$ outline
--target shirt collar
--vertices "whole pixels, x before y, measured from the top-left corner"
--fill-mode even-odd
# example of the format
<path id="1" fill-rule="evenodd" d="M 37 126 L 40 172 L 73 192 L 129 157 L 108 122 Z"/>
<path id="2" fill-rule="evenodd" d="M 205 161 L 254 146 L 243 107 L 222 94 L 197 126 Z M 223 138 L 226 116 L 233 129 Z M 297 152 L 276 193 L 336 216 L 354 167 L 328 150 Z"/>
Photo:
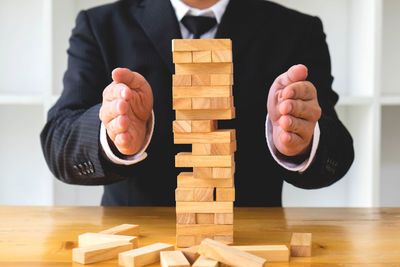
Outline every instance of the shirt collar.
<path id="1" fill-rule="evenodd" d="M 170 0 L 171 3 L 175 11 L 176 16 L 178 20 L 180 22 L 185 15 L 204 16 L 215 17 L 215 20 L 216 18 L 218 24 L 220 24 L 223 15 L 230 0 L 219 0 L 217 3 L 210 7 L 206 9 L 200 10 L 202 9 L 193 8 L 187 5 L 180 0 Z"/>

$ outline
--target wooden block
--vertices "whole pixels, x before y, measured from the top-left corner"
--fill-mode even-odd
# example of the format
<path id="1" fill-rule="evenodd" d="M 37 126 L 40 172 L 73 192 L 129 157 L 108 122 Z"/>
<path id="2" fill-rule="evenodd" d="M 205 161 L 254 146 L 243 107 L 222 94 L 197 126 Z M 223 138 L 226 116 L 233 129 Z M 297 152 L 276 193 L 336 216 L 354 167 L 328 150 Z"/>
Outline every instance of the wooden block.
<path id="1" fill-rule="evenodd" d="M 216 155 L 200 156 L 194 155 L 193 156 L 191 152 L 179 152 L 175 157 L 175 166 L 178 167 L 230 167 L 234 165 L 234 155 Z"/>
<path id="2" fill-rule="evenodd" d="M 235 117 L 235 108 L 231 108 L 229 109 L 214 109 L 210 110 L 206 109 L 198 110 L 200 109 L 192 110 L 177 110 L 176 113 L 176 119 L 179 120 L 227 120 L 234 119 Z"/>
<path id="3" fill-rule="evenodd" d="M 159 243 L 154 244 L 150 245 L 139 248 L 124 252 L 119 254 L 119 265 L 133 267 L 145 266 L 146 265 L 156 263 L 160 261 L 160 251 L 170 251 L 174 250 L 174 246 L 169 244 Z"/>
<path id="4" fill-rule="evenodd" d="M 290 246 L 290 255 L 293 257 L 310 257 L 312 253 L 311 254 L 312 244 L 312 234 L 310 233 L 293 233 L 292 236 Z"/>
<path id="5" fill-rule="evenodd" d="M 234 177 L 235 170 L 235 166 L 230 167 L 232 168 L 212 168 L 212 178 L 218 179 L 221 178 L 230 178 Z"/>
<path id="6" fill-rule="evenodd" d="M 193 51 L 192 53 L 193 63 L 210 63 L 212 62 L 212 58 L 211 51 L 209 50 L 207 51 Z"/>
<path id="7" fill-rule="evenodd" d="M 194 197 L 193 201 L 206 202 L 210 202 L 214 201 L 214 188 L 194 188 Z M 189 188 L 183 188 L 186 189 L 191 189 Z"/>
<path id="8" fill-rule="evenodd" d="M 200 255 L 199 256 L 198 251 L 199 245 L 195 245 L 197 246 L 192 246 L 181 250 L 185 257 L 186 257 L 190 264 L 193 264 L 197 259 Z"/>
<path id="9" fill-rule="evenodd" d="M 188 110 L 192 109 L 192 102 L 190 98 L 176 97 L 178 98 L 173 98 L 173 110 Z"/>
<path id="10" fill-rule="evenodd" d="M 77 248 L 72 249 L 72 261 L 82 264 L 87 264 L 99 262 L 112 259 L 117 258 L 119 253 L 132 249 L 132 243 L 125 241 L 115 241 L 113 242 L 105 243 Z"/>
<path id="11" fill-rule="evenodd" d="M 194 197 L 194 189 L 192 188 L 176 188 L 175 191 L 175 200 L 178 201 L 196 201 Z"/>
<path id="12" fill-rule="evenodd" d="M 212 132 L 216 130 L 217 128 L 217 121 L 215 120 L 193 120 L 192 122 L 191 120 L 192 132 L 202 133 L 207 132 Z"/>
<path id="13" fill-rule="evenodd" d="M 182 173 L 178 175 L 177 181 L 178 187 L 183 188 L 188 188 L 209 187 L 233 187 L 234 185 L 234 181 L 232 178 L 228 179 L 212 179 L 194 178 L 193 173 L 187 172 L 182 172 Z"/>
<path id="14" fill-rule="evenodd" d="M 201 256 L 193 263 L 192 267 L 218 267 L 219 265 L 218 261 L 213 260 L 203 256 Z"/>
<path id="15" fill-rule="evenodd" d="M 176 223 L 179 224 L 196 224 L 196 214 L 194 213 L 179 213 L 177 214 L 176 215 Z"/>
<path id="16" fill-rule="evenodd" d="M 183 225 L 177 224 L 176 227 L 177 233 L 180 235 L 198 235 L 196 236 L 203 235 L 211 236 L 218 235 L 232 235 L 233 233 L 233 225 L 226 225 L 204 224 L 189 224 Z"/>
<path id="17" fill-rule="evenodd" d="M 176 212 L 179 213 L 233 213 L 233 202 L 176 202 Z"/>
<path id="18" fill-rule="evenodd" d="M 232 48 L 232 43 L 230 39 L 176 39 L 172 40 L 172 51 L 185 51 L 194 51 L 215 50 L 231 50 Z"/>
<path id="19" fill-rule="evenodd" d="M 212 62 L 217 62 L 215 63 L 224 62 L 232 62 L 232 50 L 228 49 L 229 50 L 213 50 L 212 53 Z"/>
<path id="20" fill-rule="evenodd" d="M 173 132 L 178 132 L 182 133 L 183 132 L 187 133 L 192 131 L 192 121 L 184 120 L 175 120 L 177 121 L 173 121 Z"/>
<path id="21" fill-rule="evenodd" d="M 240 250 L 233 248 L 214 240 L 208 239 L 204 239 L 200 245 L 198 252 L 200 255 L 205 256 L 223 263 L 228 265 L 235 266 L 240 267 L 238 266 L 255 267 L 261 267 L 265 266 L 266 260 L 264 259 Z"/>
<path id="22" fill-rule="evenodd" d="M 216 201 L 235 201 L 235 188 L 216 188 Z"/>
<path id="23" fill-rule="evenodd" d="M 192 63 L 192 52 L 188 51 L 186 51 L 178 52 L 178 51 L 173 53 L 173 63 Z"/>
<path id="24" fill-rule="evenodd" d="M 192 76 L 190 75 L 182 75 L 174 74 L 173 77 L 173 85 L 174 87 L 179 86 L 192 86 Z"/>
<path id="25" fill-rule="evenodd" d="M 208 133 L 174 133 L 174 143 L 177 144 L 202 144 L 223 143 L 221 144 L 227 143 L 231 143 L 235 140 L 236 136 L 236 134 L 235 130 L 227 130 L 223 129 L 225 130 L 218 130 Z"/>
<path id="26" fill-rule="evenodd" d="M 196 237 L 193 235 L 183 235 L 177 234 L 176 239 L 177 247 L 184 248 L 191 247 L 195 245 L 196 245 Z"/>
<path id="27" fill-rule="evenodd" d="M 193 176 L 196 178 L 212 178 L 212 168 L 210 167 L 194 167 L 193 170 Z"/>
<path id="28" fill-rule="evenodd" d="M 216 224 L 229 225 L 233 224 L 233 214 L 232 212 L 230 213 L 215 213 L 214 222 Z"/>
<path id="29" fill-rule="evenodd" d="M 252 246 L 232 246 L 235 248 L 249 253 L 265 259 L 269 262 L 288 262 L 289 260 L 289 250 L 287 246 L 285 245 L 254 245 Z"/>
<path id="30" fill-rule="evenodd" d="M 192 74 L 192 79 L 191 77 L 192 82 L 192 86 L 211 86 L 211 74 Z"/>
<path id="31" fill-rule="evenodd" d="M 232 74 L 233 72 L 233 64 L 231 63 L 204 63 L 200 64 L 196 63 L 176 63 L 175 66 L 175 74 L 191 74 L 189 75 L 196 74 Z"/>
<path id="32" fill-rule="evenodd" d="M 113 242 L 118 241 L 123 241 L 131 243 L 133 248 L 137 248 L 138 246 L 138 241 L 137 237 L 133 236 L 117 235 L 106 234 L 94 233 L 87 233 L 79 235 L 78 240 L 79 247 L 83 247 Z"/>
<path id="33" fill-rule="evenodd" d="M 173 90 L 173 98 L 179 98 L 177 97 L 185 98 L 206 97 L 227 97 L 232 96 L 232 86 L 194 86 L 190 87 L 173 87 L 172 92 Z"/>
<path id="34" fill-rule="evenodd" d="M 222 236 L 218 235 L 214 236 L 214 240 L 224 244 L 230 245 L 228 244 L 233 244 L 233 233 L 232 235 Z"/>
<path id="35" fill-rule="evenodd" d="M 232 85 L 234 84 L 233 75 L 231 74 L 210 74 L 210 82 L 212 86 L 217 86 Z"/>
<path id="36" fill-rule="evenodd" d="M 160 258 L 161 266 L 164 267 L 190 267 L 190 263 L 189 262 L 181 251 L 161 251 L 160 254 Z"/>
<path id="37" fill-rule="evenodd" d="M 123 225 L 116 226 L 106 230 L 105 230 L 98 233 L 107 234 L 123 235 L 134 236 L 139 236 L 139 225 L 131 224 L 121 224 Z"/>
<path id="38" fill-rule="evenodd" d="M 229 109 L 233 108 L 233 97 L 200 97 L 196 98 L 192 98 L 192 109 L 196 110 L 201 109 L 199 110 L 206 109 Z"/>
<path id="39" fill-rule="evenodd" d="M 214 213 L 196 213 L 196 223 L 199 224 L 214 224 Z"/>

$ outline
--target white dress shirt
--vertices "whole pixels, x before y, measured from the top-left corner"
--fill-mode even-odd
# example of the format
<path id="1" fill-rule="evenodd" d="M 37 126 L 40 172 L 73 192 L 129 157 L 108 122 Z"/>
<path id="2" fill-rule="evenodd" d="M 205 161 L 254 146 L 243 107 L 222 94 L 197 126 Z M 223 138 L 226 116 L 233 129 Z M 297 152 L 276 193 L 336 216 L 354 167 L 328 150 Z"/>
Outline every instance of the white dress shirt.
<path id="1" fill-rule="evenodd" d="M 216 17 L 217 24 L 207 32 L 200 36 L 201 39 L 213 39 L 215 36 L 223 15 L 230 0 L 219 0 L 217 3 L 210 7 L 202 10 L 190 7 L 180 0 L 170 0 L 175 12 L 178 21 L 183 39 L 189 39 L 193 38 L 193 34 L 188 31 L 181 21 L 185 15 Z M 312 162 L 315 156 L 319 143 L 320 135 L 320 131 L 318 123 L 315 125 L 312 147 L 309 158 L 299 164 L 294 163 L 281 158 L 273 142 L 272 128 L 272 124 L 267 114 L 265 126 L 266 133 L 266 140 L 270 152 L 278 164 L 291 171 L 295 171 L 304 172 Z M 113 153 L 108 143 L 106 129 L 102 122 L 100 132 L 100 142 L 103 149 L 109 160 L 116 164 L 125 165 L 131 165 L 144 160 L 147 156 L 146 150 L 151 140 L 154 129 L 154 115 L 153 111 L 151 117 L 149 120 L 147 126 L 147 132 L 144 146 L 142 147 L 140 151 L 133 155 L 120 158 Z"/>

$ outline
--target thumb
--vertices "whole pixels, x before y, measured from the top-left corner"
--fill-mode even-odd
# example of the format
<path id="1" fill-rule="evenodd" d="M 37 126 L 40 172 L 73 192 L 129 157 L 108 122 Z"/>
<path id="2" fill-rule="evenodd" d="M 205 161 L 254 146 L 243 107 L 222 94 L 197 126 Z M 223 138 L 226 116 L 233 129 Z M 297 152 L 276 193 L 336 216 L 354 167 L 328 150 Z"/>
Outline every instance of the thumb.
<path id="1" fill-rule="evenodd" d="M 126 68 L 117 68 L 112 71 L 112 78 L 115 83 L 122 83 L 126 85 L 132 89 L 143 90 L 148 86 L 149 88 L 149 86 L 147 82 L 143 76 L 136 72 L 132 72 L 132 71 Z"/>
<path id="2" fill-rule="evenodd" d="M 272 90 L 276 90 L 283 89 L 287 86 L 291 84 L 299 81 L 303 81 L 307 78 L 308 74 L 308 70 L 306 66 L 301 64 L 299 64 L 291 67 L 290 67 L 288 71 L 278 76 L 271 87 Z"/>

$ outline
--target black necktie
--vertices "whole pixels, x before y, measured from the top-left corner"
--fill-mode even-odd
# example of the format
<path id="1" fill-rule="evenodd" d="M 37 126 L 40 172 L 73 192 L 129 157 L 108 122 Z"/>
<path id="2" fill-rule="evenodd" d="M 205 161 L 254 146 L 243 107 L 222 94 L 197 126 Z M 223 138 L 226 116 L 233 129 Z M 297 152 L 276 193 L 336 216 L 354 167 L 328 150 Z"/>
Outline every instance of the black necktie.
<path id="1" fill-rule="evenodd" d="M 186 15 L 181 21 L 184 26 L 193 34 L 193 39 L 199 39 L 201 35 L 202 35 L 208 31 L 216 25 L 217 23 L 216 19 L 211 17 L 199 16 L 192 16 Z"/>

